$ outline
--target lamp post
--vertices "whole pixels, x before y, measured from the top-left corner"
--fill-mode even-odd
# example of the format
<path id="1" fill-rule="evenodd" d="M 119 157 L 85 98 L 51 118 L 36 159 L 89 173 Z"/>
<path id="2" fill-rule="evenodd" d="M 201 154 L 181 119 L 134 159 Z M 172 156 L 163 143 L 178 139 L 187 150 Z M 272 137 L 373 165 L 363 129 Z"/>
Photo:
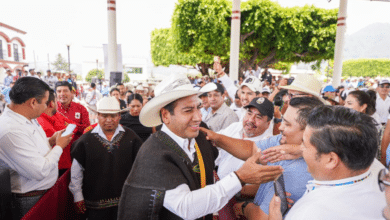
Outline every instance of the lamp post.
<path id="1" fill-rule="evenodd" d="M 70 75 L 70 44 L 67 44 L 68 54 L 68 72 Z"/>

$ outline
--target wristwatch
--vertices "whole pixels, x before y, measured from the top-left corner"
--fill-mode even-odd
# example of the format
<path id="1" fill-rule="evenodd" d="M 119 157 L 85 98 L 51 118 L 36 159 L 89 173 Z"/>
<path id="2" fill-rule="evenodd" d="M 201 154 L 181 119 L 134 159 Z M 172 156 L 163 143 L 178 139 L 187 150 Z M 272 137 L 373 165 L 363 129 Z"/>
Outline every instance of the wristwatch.
<path id="1" fill-rule="evenodd" d="M 274 122 L 275 124 L 283 122 L 282 121 L 282 119 L 276 118 L 274 118 Z"/>
<path id="2" fill-rule="evenodd" d="M 242 204 L 242 205 L 241 209 L 242 207 L 242 212 L 245 217 L 244 210 L 249 203 L 250 202 L 246 201 Z"/>

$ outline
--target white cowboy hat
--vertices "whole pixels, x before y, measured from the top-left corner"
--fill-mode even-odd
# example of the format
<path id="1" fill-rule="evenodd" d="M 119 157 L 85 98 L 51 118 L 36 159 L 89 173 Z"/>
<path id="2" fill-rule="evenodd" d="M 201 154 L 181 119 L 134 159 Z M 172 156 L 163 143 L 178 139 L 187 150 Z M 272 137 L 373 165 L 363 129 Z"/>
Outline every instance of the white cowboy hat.
<path id="1" fill-rule="evenodd" d="M 299 74 L 290 85 L 286 86 L 281 86 L 281 88 L 291 90 L 299 91 L 305 93 L 310 94 L 316 97 L 321 101 L 324 103 L 328 103 L 320 96 L 322 86 L 321 82 L 316 79 L 313 75 L 303 74 Z"/>
<path id="2" fill-rule="evenodd" d="M 160 109 L 172 102 L 181 98 L 193 95 L 199 95 L 203 93 L 212 91 L 216 90 L 215 83 L 213 87 L 213 85 L 205 86 L 199 90 L 194 89 L 191 83 L 187 77 L 183 74 L 171 74 L 170 76 L 158 84 L 155 88 L 155 97 L 148 102 L 142 109 L 140 113 L 140 121 L 144 126 L 149 127 L 154 127 L 162 124 L 160 116 Z"/>
<path id="3" fill-rule="evenodd" d="M 92 111 L 97 113 L 106 114 L 114 114 L 124 112 L 129 110 L 128 108 L 124 109 L 121 110 L 119 101 L 114 97 L 103 97 L 97 104 L 97 110 L 94 109 L 88 106 L 87 107 Z"/>

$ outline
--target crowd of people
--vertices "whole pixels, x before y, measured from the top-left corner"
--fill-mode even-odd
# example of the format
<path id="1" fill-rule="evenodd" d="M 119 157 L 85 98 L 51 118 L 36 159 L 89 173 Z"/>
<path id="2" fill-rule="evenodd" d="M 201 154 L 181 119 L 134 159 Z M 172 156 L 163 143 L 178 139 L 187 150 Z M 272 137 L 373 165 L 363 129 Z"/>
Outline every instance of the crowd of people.
<path id="1" fill-rule="evenodd" d="M 91 83 L 87 89 L 81 90 L 75 82 L 75 77 L 66 74 L 62 80 L 48 70 L 46 77 L 38 77 L 32 69 L 31 75 L 15 78 L 9 70 L 2 91 L 6 103 L 0 117 L 0 171 L 9 170 L 12 195 L 12 219 L 21 219 L 55 183 L 60 176 L 70 173 L 69 189 L 73 196 L 74 206 L 81 218 L 94 219 L 214 219 L 217 215 L 221 219 L 339 219 L 390 219 L 390 175 L 387 168 L 390 148 L 389 97 L 390 82 L 386 79 L 343 80 L 340 87 L 334 88 L 329 84 L 322 83 L 313 76 L 304 74 L 291 78 L 272 76 L 267 69 L 249 68 L 238 82 L 231 81 L 216 58 L 214 65 L 215 75 L 195 78 L 173 73 L 155 87 L 147 84 L 117 84 L 111 87 L 104 83 L 100 84 Z M 285 195 L 275 196 L 275 180 L 283 179 Z M 72 133 L 64 135 L 66 128 L 73 124 L 75 128 Z M 280 208 L 287 204 L 287 210 Z"/>

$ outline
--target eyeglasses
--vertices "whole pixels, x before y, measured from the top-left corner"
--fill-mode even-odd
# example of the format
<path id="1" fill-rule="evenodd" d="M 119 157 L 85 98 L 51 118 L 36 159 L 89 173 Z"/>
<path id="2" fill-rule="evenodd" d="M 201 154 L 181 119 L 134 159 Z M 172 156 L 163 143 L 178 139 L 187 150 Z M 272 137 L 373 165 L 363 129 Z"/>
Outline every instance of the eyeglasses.
<path id="1" fill-rule="evenodd" d="M 379 172 L 378 177 L 378 181 L 379 187 L 382 192 L 385 190 L 386 186 L 390 186 L 390 180 L 389 171 L 387 169 L 383 169 Z"/>
<path id="2" fill-rule="evenodd" d="M 382 84 L 383 85 L 378 86 L 381 88 L 386 88 L 386 89 L 390 88 L 389 84 L 388 86 L 387 84 L 386 86 Z"/>

